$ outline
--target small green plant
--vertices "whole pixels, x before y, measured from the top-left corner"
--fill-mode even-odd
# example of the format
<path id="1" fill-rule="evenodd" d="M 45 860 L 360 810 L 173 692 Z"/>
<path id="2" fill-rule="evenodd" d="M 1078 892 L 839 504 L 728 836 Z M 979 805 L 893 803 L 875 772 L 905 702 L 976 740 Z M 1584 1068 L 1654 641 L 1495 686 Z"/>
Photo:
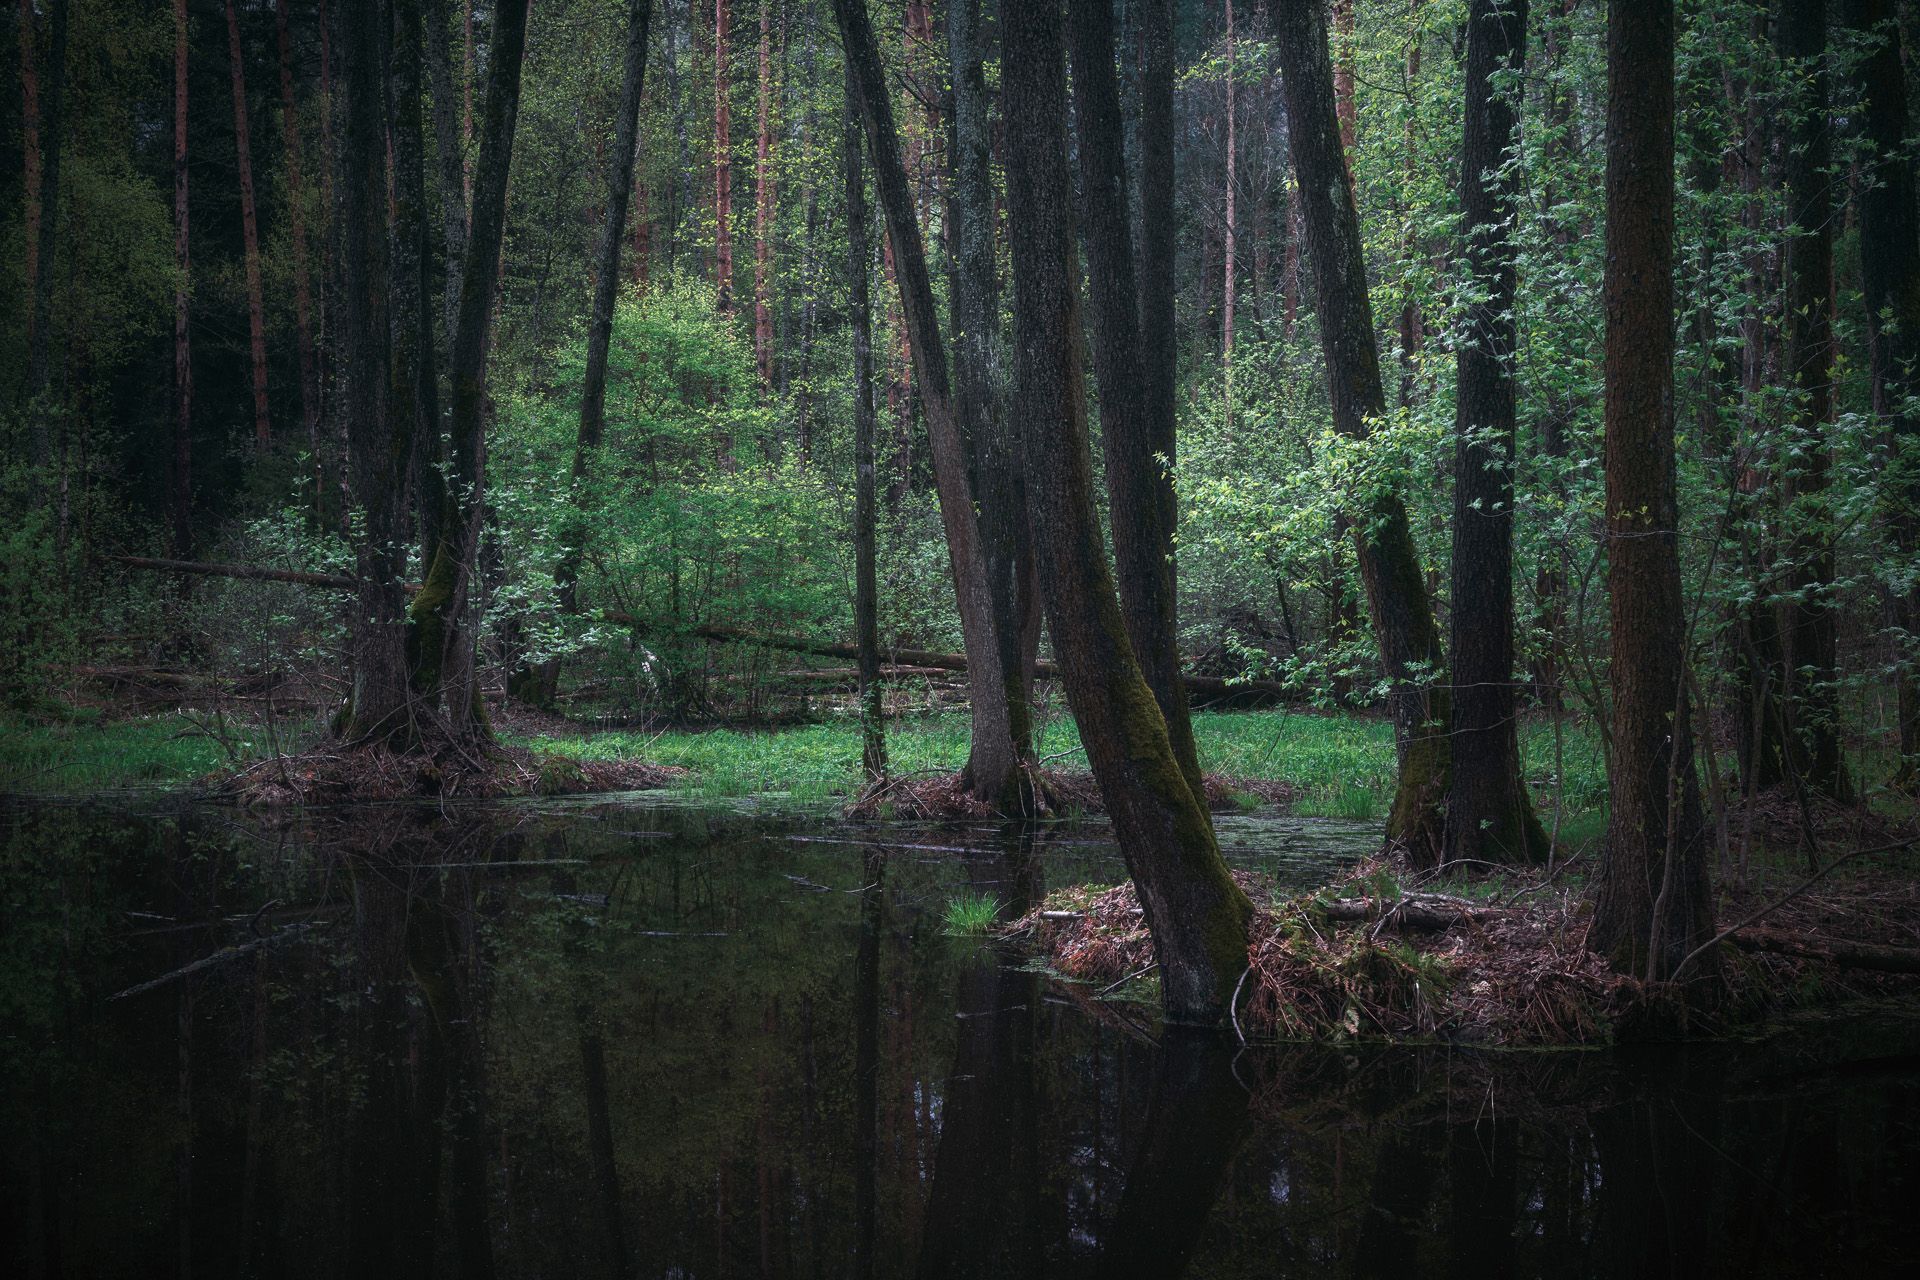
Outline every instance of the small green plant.
<path id="1" fill-rule="evenodd" d="M 945 931 L 955 936 L 981 936 L 987 933 L 999 913 L 1001 903 L 993 896 L 964 891 L 946 904 L 944 915 Z"/>

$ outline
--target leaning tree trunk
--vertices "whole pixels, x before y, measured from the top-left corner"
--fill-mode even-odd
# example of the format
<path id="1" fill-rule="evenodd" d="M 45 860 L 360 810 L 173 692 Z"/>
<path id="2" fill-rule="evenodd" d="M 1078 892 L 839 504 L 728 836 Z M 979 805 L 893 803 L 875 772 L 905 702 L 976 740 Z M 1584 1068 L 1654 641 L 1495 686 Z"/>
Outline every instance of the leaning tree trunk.
<path id="1" fill-rule="evenodd" d="M 1114 41 L 1110 0 L 1068 0 L 1080 172 L 1087 222 L 1082 234 L 1088 272 L 1088 294 L 1111 517 L 1115 565 L 1129 641 L 1164 718 L 1176 758 L 1194 793 L 1203 795 L 1203 782 L 1179 663 L 1173 569 L 1174 541 L 1166 470 L 1172 464 L 1172 439 L 1155 416 L 1161 400 L 1153 379 L 1172 373 L 1167 363 L 1148 357 L 1142 317 L 1150 305 L 1140 292 L 1134 263 L 1124 156 L 1124 128 L 1114 70 Z M 1171 129 L 1171 112 L 1143 112 L 1140 147 L 1144 156 L 1171 155 L 1172 137 L 1149 138 L 1148 127 Z M 1170 40 L 1170 5 L 1163 0 L 1143 14 L 1143 23 L 1161 25 L 1143 38 L 1150 46 Z M 1172 245 L 1159 239 L 1165 211 L 1155 210 L 1152 239 L 1143 238 L 1143 253 L 1172 253 Z M 1151 191 L 1153 201 L 1170 200 L 1170 187 Z M 1156 169 L 1151 177 L 1171 179 L 1170 172 Z"/>
<path id="2" fill-rule="evenodd" d="M 53 459 L 53 409 L 50 403 L 52 302 L 60 219 L 58 206 L 65 127 L 64 107 L 69 14 L 67 0 L 50 0 L 44 105 L 38 103 L 39 77 L 32 59 L 32 6 L 23 0 L 20 16 L 23 83 L 23 113 L 27 118 L 27 276 L 31 302 L 28 317 L 28 378 L 26 404 L 32 423 L 32 460 L 37 467 L 48 467 Z"/>
<path id="3" fill-rule="evenodd" d="M 276 26 L 281 116 L 292 263 L 302 424 L 315 467 L 320 467 L 319 388 L 313 337 L 311 284 L 308 267 L 305 192 L 286 0 L 276 0 Z M 316 469 L 314 499 L 318 505 L 324 488 L 323 473 Z"/>
<path id="4" fill-rule="evenodd" d="M 563 549 L 554 574 L 560 607 L 570 613 L 578 610 L 577 585 L 581 560 L 590 525 L 585 491 L 589 464 L 603 439 L 607 374 L 622 245 L 633 183 L 639 109 L 644 90 L 652 0 L 630 0 L 621 98 L 615 122 L 614 153 L 607 177 L 606 213 L 599 231 L 593 268 L 594 289 L 589 320 L 587 353 L 572 466 L 573 508 L 562 536 Z M 553 700 L 558 663 L 550 662 L 516 677 L 517 692 L 544 706 Z"/>
<path id="5" fill-rule="evenodd" d="M 190 294 L 188 135 L 188 16 L 186 0 L 174 0 L 175 45 L 174 50 L 174 261 L 176 276 L 174 319 L 174 420 L 172 480 L 173 552 L 183 559 L 191 554 L 192 530 L 191 432 L 192 370 L 189 334 Z"/>
<path id="6" fill-rule="evenodd" d="M 1785 709 L 1789 723 L 1788 752 L 1808 788 L 1843 803 L 1852 801 L 1852 788 L 1840 746 L 1838 722 L 1834 518 L 1827 492 L 1832 448 L 1827 436 L 1832 400 L 1833 338 L 1831 321 L 1833 209 L 1830 174 L 1825 7 L 1818 3 L 1784 4 L 1775 32 L 1781 59 L 1803 91 L 1794 95 L 1784 167 L 1789 232 L 1785 249 L 1784 374 L 1796 397 L 1782 462 L 1793 531 L 1791 584 L 1795 602 L 1783 607 Z"/>
<path id="7" fill-rule="evenodd" d="M 871 264 L 859 118 L 853 104 L 857 95 L 849 69 L 842 125 L 842 153 L 845 203 L 849 305 L 853 351 L 854 458 L 856 474 L 854 525 L 855 575 L 855 619 L 864 773 L 870 783 L 885 779 L 887 769 L 877 616 L 875 427 L 869 279 Z"/>
<path id="8" fill-rule="evenodd" d="M 998 636 L 1009 622 L 996 617 L 979 536 L 965 449 L 954 418 L 945 345 L 939 328 L 921 233 L 894 123 L 890 94 L 864 0 L 834 0 L 894 261 L 896 282 L 933 457 L 936 487 L 969 664 L 972 740 L 966 775 L 971 793 L 1008 813 L 1021 812 L 1032 790 L 1025 780 L 1033 761 L 1031 741 L 1014 737 L 1017 719 L 1012 696 L 1020 687 L 1020 676 L 1007 674 L 999 655 Z M 1018 519 L 1011 512 L 989 519 Z"/>
<path id="9" fill-rule="evenodd" d="M 266 446 L 271 440 L 271 430 L 267 390 L 267 366 L 263 290 L 257 216 L 251 156 L 250 127 L 244 71 L 244 53 L 234 0 L 226 0 L 225 13 L 229 44 L 230 69 L 243 240 L 243 251 L 248 303 L 251 378 L 256 446 Z"/>
<path id="10" fill-rule="evenodd" d="M 349 741 L 408 743 L 415 732 L 408 691 L 406 662 L 403 521 L 410 420 L 391 406 L 388 225 L 386 216 L 385 21 L 380 0 L 334 0 L 333 13 L 342 77 L 334 188 L 341 198 L 334 214 L 339 239 L 340 307 L 334 333 L 344 386 L 340 406 L 346 429 L 353 492 L 358 506 L 357 592 L 351 630 L 353 684 L 341 731 Z"/>
<path id="11" fill-rule="evenodd" d="M 1920 389 L 1920 223 L 1917 217 L 1913 160 L 1907 140 L 1910 125 L 1899 26 L 1893 19 L 1893 0 L 1846 0 L 1846 22 L 1869 41 L 1859 66 L 1864 110 L 1863 132 L 1872 146 L 1861 176 L 1857 206 L 1874 409 L 1886 426 L 1890 464 L 1882 478 L 1882 511 L 1902 560 L 1909 564 L 1920 551 L 1920 417 L 1909 408 L 1909 398 Z M 1902 654 L 1898 687 L 1900 734 L 1899 782 L 1910 787 L 1920 767 L 1920 678 L 1911 649 Z M 1896 595 L 1894 613 L 1901 630 L 1910 637 L 1920 634 L 1920 584 Z"/>
<path id="12" fill-rule="evenodd" d="M 1462 176 L 1464 227 L 1473 279 L 1457 353 L 1451 628 L 1453 703 L 1451 784 L 1447 815 L 1445 858 L 1527 863 L 1546 857 L 1549 843 L 1533 811 L 1521 771 L 1517 745 L 1512 564 L 1516 398 L 1513 363 L 1517 345 L 1515 253 L 1509 230 L 1517 210 L 1516 177 L 1507 164 L 1514 141 L 1518 74 L 1524 63 L 1526 0 L 1473 0 L 1469 7 Z"/>
<path id="13" fill-rule="evenodd" d="M 1622 972 L 1663 981 L 1713 932 L 1707 839 L 1694 760 L 1692 712 L 1684 683 L 1686 620 L 1679 561 L 1672 384 L 1674 196 L 1674 25 L 1672 0 L 1647 0 L 1609 8 L 1605 309 L 1605 460 L 1613 709 L 1609 823 L 1589 944 Z"/>
<path id="14" fill-rule="evenodd" d="M 410 675 L 416 694 L 429 705 L 443 701 L 449 733 L 456 739 L 490 739 L 474 671 L 475 640 L 469 615 L 485 504 L 484 481 L 488 349 L 491 317 L 503 246 L 507 188 L 517 116 L 529 0 L 500 0 L 495 9 L 484 114 L 480 134 L 459 311 L 450 349 L 448 434 L 451 442 L 443 534 L 420 591 L 409 606 Z"/>
<path id="15" fill-rule="evenodd" d="M 1101 540 L 1095 510 L 1083 385 L 1084 352 L 1077 294 L 1062 25 L 1058 0 L 1033 0 L 1002 10 L 1004 118 L 1022 123 L 1007 134 L 1009 236 L 1013 253 L 1016 382 L 1027 452 L 1029 513 L 1035 536 L 1048 621 L 1072 709 L 1154 939 L 1166 1015 L 1171 1021 L 1217 1024 L 1225 1020 L 1234 984 L 1245 969 L 1251 903 L 1235 885 L 1220 854 L 1203 798 L 1190 786 L 1174 756 L 1163 720 L 1131 650 Z"/>
<path id="16" fill-rule="evenodd" d="M 1303 208 L 1335 428 L 1350 439 L 1366 439 L 1385 405 L 1357 214 L 1342 145 L 1326 31 L 1318 6 L 1301 0 L 1272 0 L 1271 14 L 1290 125 L 1291 152 Z M 1404 502 L 1396 491 L 1381 485 L 1373 491 L 1352 529 L 1376 641 L 1392 690 L 1389 695 L 1399 754 L 1399 776 L 1386 836 L 1417 865 L 1433 865 L 1443 852 L 1443 802 L 1449 790 L 1449 695 L 1437 679 L 1443 658 Z"/>

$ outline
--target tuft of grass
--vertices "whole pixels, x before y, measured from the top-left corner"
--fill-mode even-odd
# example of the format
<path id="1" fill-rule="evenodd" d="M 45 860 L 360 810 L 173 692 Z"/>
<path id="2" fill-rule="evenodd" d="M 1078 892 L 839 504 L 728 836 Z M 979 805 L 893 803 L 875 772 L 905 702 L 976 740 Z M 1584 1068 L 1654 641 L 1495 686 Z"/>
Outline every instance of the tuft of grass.
<path id="1" fill-rule="evenodd" d="M 966 890 L 948 902 L 943 914 L 945 931 L 952 936 L 983 936 L 990 930 L 1002 906 L 997 898 Z"/>

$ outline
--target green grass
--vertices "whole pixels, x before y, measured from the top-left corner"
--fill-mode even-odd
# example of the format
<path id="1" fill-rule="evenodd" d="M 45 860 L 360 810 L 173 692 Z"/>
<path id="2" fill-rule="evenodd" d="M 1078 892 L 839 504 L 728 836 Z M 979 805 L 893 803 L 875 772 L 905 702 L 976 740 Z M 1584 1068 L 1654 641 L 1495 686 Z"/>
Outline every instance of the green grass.
<path id="1" fill-rule="evenodd" d="M 76 721 L 56 724 L 31 724 L 15 720 L 0 721 L 0 789 L 45 793 L 77 793 L 138 786 L 177 786 L 241 760 L 265 755 L 270 744 L 265 731 L 255 726 L 228 722 L 231 751 L 221 741 L 181 715 L 169 714 L 101 722 Z"/>
<path id="2" fill-rule="evenodd" d="M 982 936 L 988 932 L 998 915 L 1001 905 L 997 898 L 968 891 L 964 891 L 947 903 L 943 915 L 945 931 L 953 936 Z"/>

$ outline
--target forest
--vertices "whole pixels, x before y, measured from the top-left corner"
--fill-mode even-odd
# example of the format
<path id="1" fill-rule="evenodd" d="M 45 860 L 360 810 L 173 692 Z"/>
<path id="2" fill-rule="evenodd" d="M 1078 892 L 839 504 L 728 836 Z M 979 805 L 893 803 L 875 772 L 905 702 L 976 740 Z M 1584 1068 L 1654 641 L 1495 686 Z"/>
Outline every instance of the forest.
<path id="1" fill-rule="evenodd" d="M 1156 1237 L 1140 1275 L 1184 1267 L 1239 1138 L 1215 1155 L 1159 1151 L 1181 1115 L 1202 1128 L 1224 1066 L 1173 1056 L 1175 1030 L 1275 1042 L 1493 1043 L 1537 1047 L 1762 1037 L 1781 1018 L 1872 1006 L 1874 1035 L 1920 1045 L 1920 7 L 1908 0 L 16 0 L 0 18 L 17 73 L 0 99 L 0 796 L 11 852 L 0 988 L 164 989 L 180 1002 L 178 1037 L 235 1029 L 227 1053 L 251 1082 L 318 946 L 346 953 L 413 1047 L 355 1040 L 368 1062 L 432 1046 L 434 1091 L 364 1084 L 340 1103 L 445 1126 L 424 1202 L 453 1235 L 355 1235 L 341 1258 L 457 1251 L 462 1271 L 509 1263 L 479 1150 L 525 1070 L 502 1025 L 517 980 L 617 993 L 634 939 L 741 937 L 787 925 L 783 891 L 864 894 L 815 961 L 783 933 L 718 999 L 768 1081 L 815 1080 L 815 995 L 843 959 L 855 1002 L 860 1153 L 907 989 L 958 964 L 956 1082 L 1044 1058 L 1036 1033 L 964 1022 L 1002 1005 L 1073 1004 L 1071 1035 L 1146 1037 L 1157 1081 L 1101 1266 Z M 664 1274 L 725 1268 L 751 1199 L 764 1275 L 801 1237 L 889 1273 L 874 1222 L 904 1213 L 922 1274 L 1013 1274 L 1005 1253 L 937 1255 L 986 1204 L 942 1208 L 938 1176 L 894 1207 L 854 1168 L 851 1241 L 810 1220 L 762 1153 L 721 1155 L 719 1252 Z M 607 1127 L 617 1019 L 579 996 L 590 1187 L 611 1274 L 636 1273 L 635 1172 Z M 173 867 L 129 919 L 208 921 L 195 947 L 34 951 L 84 877 Z M 575 917 L 523 918 L 453 869 L 510 864 L 548 907 L 652 904 L 590 944 Z M 740 878 L 718 925 L 680 897 L 669 912 L 643 839 Z M 1201 1216 L 1187 1226 L 1129 1225 L 1139 1187 L 1181 1187 Z M 98 871 L 73 805 L 124 815 L 101 847 L 125 848 L 120 872 Z M 70 1065 L 91 1059 L 38 996 L 12 1003 Z M 206 1191 L 178 1190 L 179 1239 L 219 1231 Z M 248 1274 L 268 1220 L 250 1216 L 214 1271 Z M 250 1101 L 243 1123 L 251 1201 L 270 1125 Z M 1385 1140 L 1375 1190 L 1419 1162 L 1420 1140 Z M 1883 1205 L 1833 1208 L 1878 1258 Z M 20 1257 L 50 1275 L 81 1217 Z M 928 888 L 909 850 L 955 855 L 951 880 Z M 1107 851 L 1090 871 L 1038 869 L 1089 840 Z M 242 850 L 298 847 L 310 860 L 267 874 Z M 914 959 L 938 936 L 980 949 L 967 961 Z M 1029 1259 L 1080 1249 L 1033 1224 Z"/>

